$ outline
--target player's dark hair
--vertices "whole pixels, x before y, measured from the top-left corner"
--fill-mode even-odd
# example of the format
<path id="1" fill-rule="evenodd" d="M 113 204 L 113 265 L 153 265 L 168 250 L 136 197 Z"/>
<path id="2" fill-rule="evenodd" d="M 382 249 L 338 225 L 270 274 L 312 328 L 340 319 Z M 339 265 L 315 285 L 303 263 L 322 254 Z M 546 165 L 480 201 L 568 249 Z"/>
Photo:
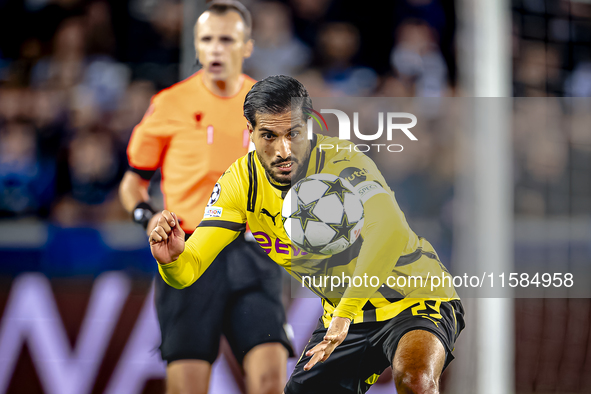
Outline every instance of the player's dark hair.
<path id="1" fill-rule="evenodd" d="M 297 108 L 312 108 L 312 101 L 304 85 L 297 80 L 291 77 L 283 75 L 277 75 L 268 77 L 255 83 L 245 98 L 244 107 L 244 116 L 249 121 L 253 128 L 256 126 L 256 114 L 282 114 Z"/>
<path id="2" fill-rule="evenodd" d="M 252 19 L 251 14 L 247 8 L 240 2 L 236 0 L 214 0 L 209 3 L 208 8 L 205 12 L 210 12 L 213 14 L 222 15 L 228 12 L 233 11 L 238 13 L 241 17 L 245 25 L 245 41 L 250 39 L 251 35 L 252 25 Z"/>

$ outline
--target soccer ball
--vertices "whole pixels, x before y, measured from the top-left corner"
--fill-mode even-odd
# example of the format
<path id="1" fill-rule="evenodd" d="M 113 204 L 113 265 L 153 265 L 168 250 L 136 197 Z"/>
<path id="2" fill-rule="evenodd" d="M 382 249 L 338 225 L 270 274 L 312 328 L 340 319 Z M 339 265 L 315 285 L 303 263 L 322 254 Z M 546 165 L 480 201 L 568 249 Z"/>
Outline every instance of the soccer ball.
<path id="1" fill-rule="evenodd" d="M 284 228 L 288 236 L 295 245 L 307 252 L 317 254 L 332 255 L 342 252 L 353 244 L 359 236 L 364 223 L 364 213 L 362 203 L 354 188 L 347 180 L 331 174 L 314 174 L 299 181 L 289 190 L 283 202 L 282 213 Z"/>

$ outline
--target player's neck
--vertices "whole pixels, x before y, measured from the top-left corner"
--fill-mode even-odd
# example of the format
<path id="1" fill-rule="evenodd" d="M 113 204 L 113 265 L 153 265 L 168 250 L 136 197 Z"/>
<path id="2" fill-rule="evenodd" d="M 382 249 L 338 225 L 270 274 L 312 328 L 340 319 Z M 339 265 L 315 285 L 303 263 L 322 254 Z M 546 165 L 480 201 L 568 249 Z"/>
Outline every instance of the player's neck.
<path id="1" fill-rule="evenodd" d="M 231 77 L 225 80 L 215 80 L 207 73 L 203 73 L 203 82 L 206 88 L 212 93 L 219 96 L 226 97 L 232 97 L 236 95 L 240 90 L 242 86 L 244 79 L 243 75 L 239 74 Z"/>
<path id="2" fill-rule="evenodd" d="M 267 172 L 265 172 L 267 179 L 272 186 L 280 190 L 289 190 L 291 186 L 291 182 L 289 183 L 280 183 L 271 178 Z"/>

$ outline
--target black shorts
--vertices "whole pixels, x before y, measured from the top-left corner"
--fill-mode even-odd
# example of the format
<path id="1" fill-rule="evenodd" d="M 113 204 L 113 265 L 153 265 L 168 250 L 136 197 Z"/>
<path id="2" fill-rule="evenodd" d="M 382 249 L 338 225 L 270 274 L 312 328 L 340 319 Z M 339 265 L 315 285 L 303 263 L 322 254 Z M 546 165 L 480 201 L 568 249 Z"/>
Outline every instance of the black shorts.
<path id="1" fill-rule="evenodd" d="M 412 314 L 412 306 L 388 321 L 352 324 L 344 342 L 338 346 L 325 362 L 316 364 L 310 371 L 304 371 L 304 367 L 310 359 L 305 353 L 322 341 L 327 331 L 322 322 L 320 321 L 293 372 L 284 390 L 284 394 L 359 394 L 366 393 L 382 372 L 392 363 L 398 343 L 405 333 L 415 330 L 426 330 L 437 336 L 446 349 L 446 358 L 444 370 L 453 359 L 452 351 L 457 338 L 464 325 L 462 303 L 459 301 L 441 302 L 440 309 L 441 319 L 433 320 L 430 316 L 415 308 L 416 315 Z M 436 301 L 424 301 L 429 304 Z"/>
<path id="2" fill-rule="evenodd" d="M 281 300 L 282 292 L 282 268 L 270 259 L 256 242 L 247 242 L 242 234 L 238 238 L 225 248 L 197 281 L 187 288 L 178 290 L 165 283 L 159 274 L 155 278 L 155 303 L 161 331 L 161 344 L 160 348 L 162 359 L 169 363 L 176 360 L 193 359 L 204 360 L 212 364 L 218 356 L 221 334 L 225 335 L 237 360 L 241 363 L 246 353 L 256 346 L 264 343 L 277 342 L 282 343 L 292 355 L 293 351 L 285 330 L 286 321 L 284 308 Z"/>

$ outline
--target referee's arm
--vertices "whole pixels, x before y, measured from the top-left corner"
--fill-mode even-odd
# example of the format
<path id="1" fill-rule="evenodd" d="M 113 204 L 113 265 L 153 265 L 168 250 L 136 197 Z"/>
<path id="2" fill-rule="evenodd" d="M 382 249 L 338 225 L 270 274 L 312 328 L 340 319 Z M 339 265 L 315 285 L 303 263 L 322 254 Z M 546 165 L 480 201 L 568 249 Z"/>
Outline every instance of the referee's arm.
<path id="1" fill-rule="evenodd" d="M 154 228 L 161 214 L 152 207 L 149 202 L 149 196 L 148 189 L 151 175 L 146 178 L 137 172 L 129 169 L 125 174 L 121 182 L 119 189 L 119 198 L 125 210 L 131 214 L 134 221 L 144 227 L 148 236 Z"/>

